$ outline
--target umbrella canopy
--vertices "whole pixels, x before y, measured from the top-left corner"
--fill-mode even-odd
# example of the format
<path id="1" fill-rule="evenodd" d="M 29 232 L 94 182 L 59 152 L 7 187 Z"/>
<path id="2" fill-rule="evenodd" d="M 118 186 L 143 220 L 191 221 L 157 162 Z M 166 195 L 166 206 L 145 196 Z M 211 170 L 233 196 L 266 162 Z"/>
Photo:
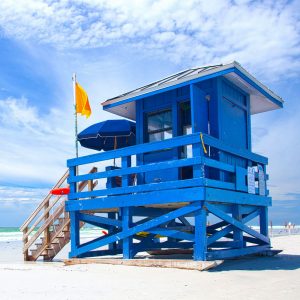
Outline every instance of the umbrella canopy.
<path id="1" fill-rule="evenodd" d="M 81 145 L 82 146 L 87 148 L 101 151 L 102 150 L 107 151 L 137 144 L 136 143 L 135 134 L 135 123 L 127 120 L 107 120 L 102 122 L 94 124 L 90 126 L 78 134 L 78 139 Z"/>

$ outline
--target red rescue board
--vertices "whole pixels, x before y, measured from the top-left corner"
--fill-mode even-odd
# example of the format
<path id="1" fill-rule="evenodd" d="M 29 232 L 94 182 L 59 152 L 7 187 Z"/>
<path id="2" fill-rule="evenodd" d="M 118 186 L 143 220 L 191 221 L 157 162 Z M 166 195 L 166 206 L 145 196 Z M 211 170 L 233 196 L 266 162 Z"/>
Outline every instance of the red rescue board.
<path id="1" fill-rule="evenodd" d="M 68 187 L 66 188 L 59 188 L 53 189 L 49 192 L 53 195 L 66 195 L 70 193 L 70 188 Z"/>

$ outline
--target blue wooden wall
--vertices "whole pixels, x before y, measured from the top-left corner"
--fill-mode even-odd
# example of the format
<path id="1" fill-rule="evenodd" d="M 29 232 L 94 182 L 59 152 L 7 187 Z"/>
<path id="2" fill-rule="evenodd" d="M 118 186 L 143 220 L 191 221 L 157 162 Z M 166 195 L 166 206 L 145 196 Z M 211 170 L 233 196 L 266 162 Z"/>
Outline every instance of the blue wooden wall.
<path id="1" fill-rule="evenodd" d="M 218 138 L 234 148 L 251 150 L 250 106 L 249 95 L 244 92 L 223 77 L 218 77 L 195 84 L 189 85 L 166 92 L 148 97 L 137 101 L 136 106 L 137 140 L 137 144 L 145 143 L 149 141 L 147 131 L 147 114 L 168 109 L 172 111 L 172 121 L 173 137 L 177 136 L 182 134 L 179 117 L 179 106 L 181 102 L 187 101 L 191 101 L 191 112 L 192 128 L 193 132 L 200 132 L 207 133 L 214 137 Z M 137 158 L 138 165 L 180 158 L 180 154 L 177 148 L 168 150 L 140 155 Z M 178 171 L 171 170 L 148 172 L 144 177 L 140 174 L 139 182 L 153 182 L 171 180 L 175 180 L 179 178 Z M 247 161 L 233 156 L 216 151 L 212 148 L 209 155 L 214 158 L 230 164 L 246 167 Z M 217 179 L 222 175 L 211 170 L 207 170 L 209 177 Z"/>

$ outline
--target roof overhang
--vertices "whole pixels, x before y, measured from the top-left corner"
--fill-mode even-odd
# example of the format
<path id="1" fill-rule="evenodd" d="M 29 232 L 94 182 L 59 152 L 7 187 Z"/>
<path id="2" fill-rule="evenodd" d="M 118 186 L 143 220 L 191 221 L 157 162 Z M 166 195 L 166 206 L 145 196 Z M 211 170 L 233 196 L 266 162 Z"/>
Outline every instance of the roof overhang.
<path id="1" fill-rule="evenodd" d="M 102 103 L 103 109 L 120 116 L 133 120 L 135 120 L 135 102 L 141 99 L 144 99 L 153 95 L 191 84 L 199 82 L 219 76 L 223 76 L 228 80 L 250 95 L 250 110 L 251 114 L 255 114 L 281 108 L 283 105 L 284 100 L 265 86 L 243 68 L 236 62 L 231 63 L 207 68 L 200 72 L 193 72 L 194 69 L 188 70 L 171 76 L 154 83 L 108 100 Z"/>

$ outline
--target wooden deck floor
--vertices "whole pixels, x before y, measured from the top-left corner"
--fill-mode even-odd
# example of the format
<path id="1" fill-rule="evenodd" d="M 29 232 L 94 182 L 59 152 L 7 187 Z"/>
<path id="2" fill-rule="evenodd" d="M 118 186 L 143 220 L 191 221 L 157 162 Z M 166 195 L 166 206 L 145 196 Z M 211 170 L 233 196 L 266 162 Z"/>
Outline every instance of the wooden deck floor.
<path id="1" fill-rule="evenodd" d="M 151 258 L 147 259 L 141 258 L 125 260 L 121 258 L 82 258 L 84 259 L 76 258 L 64 260 L 64 265 L 87 264 L 101 264 L 122 265 L 127 266 L 148 267 L 171 268 L 183 269 L 188 270 L 192 270 L 205 271 L 218 266 L 223 263 L 223 260 L 207 261 L 196 261 L 189 259 L 173 259 L 161 258 L 163 259 Z"/>

